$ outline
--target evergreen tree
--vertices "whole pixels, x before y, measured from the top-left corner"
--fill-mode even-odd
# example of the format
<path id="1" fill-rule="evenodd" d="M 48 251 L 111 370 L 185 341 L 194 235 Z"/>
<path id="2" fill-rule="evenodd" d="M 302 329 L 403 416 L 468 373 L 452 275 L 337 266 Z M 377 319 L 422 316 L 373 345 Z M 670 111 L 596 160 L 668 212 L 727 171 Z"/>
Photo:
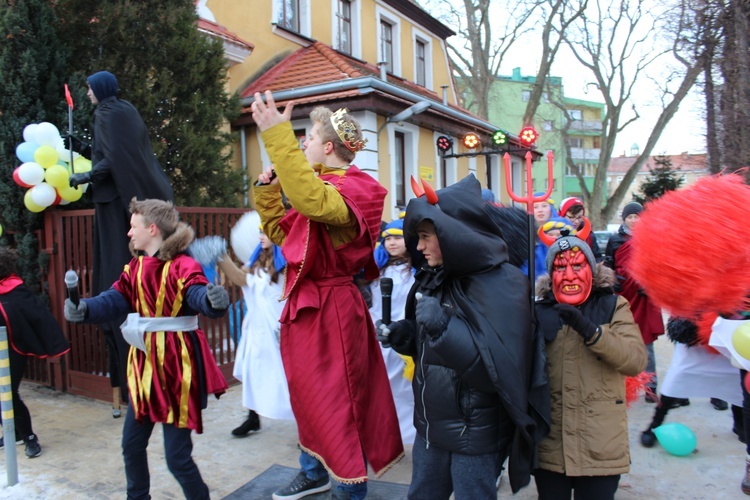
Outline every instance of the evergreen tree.
<path id="1" fill-rule="evenodd" d="M 653 168 L 649 167 L 649 175 L 645 182 L 640 186 L 639 191 L 640 195 L 634 194 L 633 199 L 643 205 L 648 202 L 658 198 L 669 191 L 678 189 L 682 183 L 681 177 L 673 167 L 670 157 L 666 156 L 656 156 L 654 159 L 656 166 Z"/>
<path id="2" fill-rule="evenodd" d="M 194 0 L 163 0 L 158 2 L 129 0 L 63 0 L 58 4 L 67 14 L 62 28 L 75 55 L 73 62 L 75 69 L 87 74 L 106 69 L 116 75 L 121 89 L 120 97 L 129 101 L 137 108 L 149 128 L 154 152 L 173 185 L 178 206 L 239 206 L 243 187 L 240 172 L 230 166 L 231 138 L 228 124 L 239 112 L 239 101 L 226 93 L 226 69 L 221 42 L 198 32 Z"/>
<path id="3" fill-rule="evenodd" d="M 23 129 L 30 124 L 46 121 L 59 125 L 66 122 L 66 107 L 63 86 L 68 54 L 57 37 L 55 27 L 58 23 L 55 11 L 48 0 L 27 0 L 3 3 L 0 8 L 0 223 L 4 229 L 0 244 L 14 246 L 19 254 L 19 273 L 27 285 L 33 290 L 39 291 L 39 270 L 47 265 L 46 253 L 40 252 L 35 231 L 42 227 L 42 215 L 33 213 L 26 209 L 23 200 L 25 190 L 14 183 L 12 176 L 14 169 L 21 163 L 15 155 L 15 147 L 23 141 Z"/>

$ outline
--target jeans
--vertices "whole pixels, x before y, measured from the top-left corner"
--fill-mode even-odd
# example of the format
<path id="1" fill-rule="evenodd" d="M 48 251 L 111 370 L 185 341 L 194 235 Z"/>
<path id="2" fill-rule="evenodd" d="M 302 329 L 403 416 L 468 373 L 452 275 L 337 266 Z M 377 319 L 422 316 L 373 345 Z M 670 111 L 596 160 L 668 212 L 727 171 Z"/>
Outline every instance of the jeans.
<path id="1" fill-rule="evenodd" d="M 128 405 L 123 430 L 122 444 L 127 484 L 127 500 L 149 499 L 150 478 L 147 455 L 147 446 L 155 424 L 145 417 L 142 423 L 138 423 L 135 419 L 132 405 Z M 203 481 L 199 471 L 191 456 L 193 447 L 190 429 L 177 427 L 171 424 L 163 424 L 163 431 L 165 456 L 169 470 L 181 486 L 186 499 L 209 499 L 209 488 Z"/>
<path id="2" fill-rule="evenodd" d="M 302 451 L 299 460 L 301 468 L 309 479 L 316 480 L 329 476 L 322 463 L 306 452 Z M 335 488 L 349 493 L 351 500 L 361 500 L 365 498 L 367 494 L 367 482 L 350 484 L 337 484 Z"/>
<path id="3" fill-rule="evenodd" d="M 653 379 L 648 383 L 648 387 L 652 389 L 656 394 L 657 384 L 656 361 L 654 348 L 654 344 L 650 343 L 645 346 L 647 351 L 648 357 L 647 366 L 645 372 L 653 374 Z"/>
<path id="4" fill-rule="evenodd" d="M 564 474 L 541 469 L 534 471 L 539 500 L 570 500 L 572 491 L 575 500 L 613 500 L 619 484 L 620 475 L 600 476 L 585 476 L 571 477 Z"/>
<path id="5" fill-rule="evenodd" d="M 466 500 L 497 499 L 496 477 L 501 466 L 501 458 L 499 453 L 476 455 L 465 455 L 430 446 L 429 450 L 423 438 L 417 434 L 413 448 L 413 458 L 412 479 L 407 498 L 411 500 L 446 500 L 455 492 L 455 500 Z"/>

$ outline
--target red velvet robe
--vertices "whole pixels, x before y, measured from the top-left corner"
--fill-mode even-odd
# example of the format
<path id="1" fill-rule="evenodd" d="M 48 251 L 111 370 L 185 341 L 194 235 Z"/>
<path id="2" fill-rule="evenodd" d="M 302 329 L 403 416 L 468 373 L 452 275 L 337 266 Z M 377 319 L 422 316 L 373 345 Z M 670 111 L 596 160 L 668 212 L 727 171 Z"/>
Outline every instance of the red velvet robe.
<path id="1" fill-rule="evenodd" d="M 653 343 L 665 330 L 661 310 L 653 304 L 649 297 L 638 291 L 642 288 L 635 280 L 630 269 L 633 252 L 632 238 L 624 242 L 617 250 L 615 256 L 615 270 L 617 274 L 626 278 L 622 284 L 620 294 L 628 300 L 634 318 L 641 331 L 642 338 L 646 345 Z"/>
<path id="2" fill-rule="evenodd" d="M 201 380 L 205 381 L 205 394 L 223 394 L 228 386 L 215 361 L 204 333 L 199 329 L 192 332 L 147 332 L 145 338 L 147 353 L 130 346 L 127 369 L 128 385 L 136 419 L 140 422 L 144 416 L 155 422 L 165 423 L 202 432 L 201 410 L 202 406 Z M 190 257 L 180 254 L 171 261 L 163 261 L 155 257 L 140 256 L 130 261 L 114 287 L 142 317 L 171 317 L 188 315 L 184 310 L 185 293 L 191 285 L 204 285 L 208 283 L 199 264 Z M 196 354 L 200 355 L 201 363 L 197 359 Z"/>
<path id="3" fill-rule="evenodd" d="M 353 166 L 342 176 L 321 174 L 320 178 L 336 186 L 358 223 L 359 231 L 354 240 L 335 249 L 324 224 L 311 221 L 292 209 L 279 223 L 287 236 L 283 248 L 287 264 L 285 294 L 288 299 L 281 318 L 281 351 L 289 387 L 292 406 L 298 425 L 300 443 L 303 449 L 321 461 L 332 476 L 339 482 L 352 483 L 367 481 L 365 457 L 378 476 L 403 456 L 403 447 L 394 404 L 384 364 L 368 309 L 352 278 L 364 267 L 371 280 L 379 275 L 372 252 L 379 228 L 385 190 L 371 177 Z"/>

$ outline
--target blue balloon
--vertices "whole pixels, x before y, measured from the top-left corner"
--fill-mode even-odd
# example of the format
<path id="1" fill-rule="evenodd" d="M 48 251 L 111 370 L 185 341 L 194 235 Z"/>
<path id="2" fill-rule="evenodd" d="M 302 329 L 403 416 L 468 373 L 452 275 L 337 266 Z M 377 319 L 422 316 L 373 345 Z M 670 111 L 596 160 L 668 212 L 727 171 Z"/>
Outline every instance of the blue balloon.
<path id="1" fill-rule="evenodd" d="M 20 161 L 24 163 L 29 162 L 34 162 L 34 153 L 39 146 L 35 143 L 31 142 L 23 142 L 18 145 L 16 149 L 16 155 Z"/>
<path id="2" fill-rule="evenodd" d="M 685 456 L 690 454 L 695 450 L 697 443 L 697 438 L 691 429 L 683 424 L 677 422 L 664 424 L 654 429 L 654 432 L 661 446 L 669 453 L 676 456 Z"/>

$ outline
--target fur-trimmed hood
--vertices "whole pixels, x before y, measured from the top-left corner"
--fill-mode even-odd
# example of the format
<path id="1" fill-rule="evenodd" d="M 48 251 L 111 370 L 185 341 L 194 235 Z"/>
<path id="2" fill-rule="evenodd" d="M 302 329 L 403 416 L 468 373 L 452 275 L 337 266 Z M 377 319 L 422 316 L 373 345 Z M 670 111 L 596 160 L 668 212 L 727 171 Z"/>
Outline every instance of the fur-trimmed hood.
<path id="1" fill-rule="evenodd" d="M 170 236 L 165 239 L 156 255 L 159 260 L 166 261 L 174 259 L 177 255 L 186 251 L 188 247 L 195 237 L 194 229 L 183 222 L 179 222 L 175 230 Z M 129 245 L 131 253 L 135 258 L 140 253 L 134 249 L 131 241 Z"/>
<path id="2" fill-rule="evenodd" d="M 598 263 L 596 267 L 596 271 L 593 278 L 593 289 L 602 288 L 612 288 L 616 282 L 616 276 L 613 270 L 603 265 L 603 263 Z M 543 274 L 536 282 L 536 297 L 544 297 L 552 291 L 551 278 L 548 274 Z"/>

